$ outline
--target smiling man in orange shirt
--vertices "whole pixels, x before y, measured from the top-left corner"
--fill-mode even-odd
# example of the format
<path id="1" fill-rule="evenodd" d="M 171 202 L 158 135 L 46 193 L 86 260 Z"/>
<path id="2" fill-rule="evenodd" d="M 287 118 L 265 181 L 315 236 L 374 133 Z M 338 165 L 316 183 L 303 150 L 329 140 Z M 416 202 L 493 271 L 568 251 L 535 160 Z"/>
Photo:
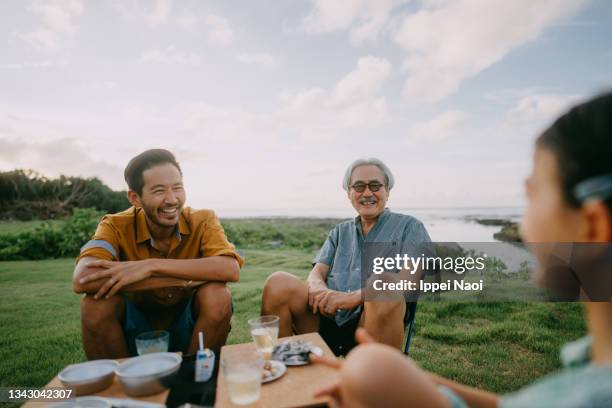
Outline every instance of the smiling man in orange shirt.
<path id="1" fill-rule="evenodd" d="M 133 338 L 144 331 L 161 329 L 170 331 L 170 350 L 192 353 L 197 349 L 197 331 L 205 332 L 207 347 L 218 350 L 226 341 L 230 328 L 233 301 L 225 283 L 238 281 L 243 261 L 229 242 L 215 213 L 210 210 L 195 210 L 184 206 L 186 198 L 181 169 L 171 152 L 161 149 L 151 149 L 131 159 L 125 170 L 125 178 L 129 188 L 128 198 L 133 207 L 120 213 L 103 217 L 92 239 L 82 247 L 73 275 L 74 292 L 86 294 L 81 301 L 81 314 L 83 346 L 88 359 L 118 358 L 137 354 Z"/>

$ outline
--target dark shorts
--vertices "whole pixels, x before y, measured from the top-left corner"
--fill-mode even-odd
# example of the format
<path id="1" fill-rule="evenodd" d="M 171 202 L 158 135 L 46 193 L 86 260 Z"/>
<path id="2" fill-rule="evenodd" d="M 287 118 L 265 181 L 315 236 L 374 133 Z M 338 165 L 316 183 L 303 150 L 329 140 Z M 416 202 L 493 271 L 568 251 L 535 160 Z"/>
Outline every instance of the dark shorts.
<path id="1" fill-rule="evenodd" d="M 333 317 L 320 316 L 319 327 L 319 333 L 331 350 L 336 356 L 346 355 L 350 350 L 356 346 L 355 333 L 359 325 L 361 313 L 357 317 L 347 322 L 343 326 L 338 326 Z"/>
<path id="2" fill-rule="evenodd" d="M 167 331 L 170 332 L 169 351 L 179 351 L 187 353 L 195 323 L 192 312 L 193 294 L 185 303 L 183 310 Z M 135 343 L 135 337 L 139 334 L 144 332 L 153 330 L 147 318 L 136 306 L 136 305 L 125 296 L 123 296 L 125 307 L 124 331 L 126 338 L 130 355 L 136 357 L 137 351 Z"/>
<path id="3" fill-rule="evenodd" d="M 336 356 L 344 356 L 353 348 L 357 345 L 355 338 L 355 333 L 358 327 L 361 316 L 363 312 L 363 307 L 360 313 L 353 319 L 347 322 L 343 326 L 338 326 L 334 318 L 320 315 L 319 333 L 331 350 Z M 411 317 L 409 304 L 406 304 L 406 309 L 404 317 L 404 324 L 406 325 Z"/>

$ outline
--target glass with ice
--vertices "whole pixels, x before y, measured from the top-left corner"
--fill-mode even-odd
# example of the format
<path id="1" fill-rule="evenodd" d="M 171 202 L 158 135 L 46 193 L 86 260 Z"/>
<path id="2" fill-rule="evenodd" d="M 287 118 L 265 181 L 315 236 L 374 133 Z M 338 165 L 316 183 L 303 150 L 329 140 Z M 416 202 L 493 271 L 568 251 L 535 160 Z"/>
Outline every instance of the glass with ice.
<path id="1" fill-rule="evenodd" d="M 268 315 L 250 319 L 248 321 L 253 339 L 258 351 L 263 355 L 265 359 L 270 359 L 278 338 L 279 324 L 279 317 L 274 315 Z"/>
<path id="2" fill-rule="evenodd" d="M 141 355 L 152 353 L 163 352 L 167 352 L 169 343 L 169 332 L 162 330 L 158 330 L 141 333 L 135 337 L 135 342 L 137 349 L 138 354 Z"/>
<path id="3" fill-rule="evenodd" d="M 225 356 L 221 360 L 221 367 L 225 380 L 229 397 L 232 403 L 238 405 L 247 405 L 257 401 L 260 397 L 261 379 L 263 363 L 258 353 L 251 351 L 252 352 Z"/>

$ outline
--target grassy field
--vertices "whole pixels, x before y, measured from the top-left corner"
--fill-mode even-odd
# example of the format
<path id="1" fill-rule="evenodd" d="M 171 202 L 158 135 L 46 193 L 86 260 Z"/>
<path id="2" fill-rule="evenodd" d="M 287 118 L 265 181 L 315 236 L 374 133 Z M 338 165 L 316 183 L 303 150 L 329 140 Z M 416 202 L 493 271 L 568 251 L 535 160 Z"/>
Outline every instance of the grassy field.
<path id="1" fill-rule="evenodd" d="M 560 345 L 583 335 L 586 332 L 579 304 L 520 303 L 452 303 L 438 304 L 422 302 L 419 306 L 410 356 L 425 368 L 465 383 L 498 392 L 509 392 L 558 367 L 558 350 Z M 38 261 L 0 262 L 0 326 L 3 330 L 0 340 L 0 386 L 41 386 L 67 364 L 82 361 L 84 357 L 80 342 L 79 309 L 79 296 L 72 293 L 70 281 L 73 259 Z M 245 254 L 247 263 L 241 274 L 241 281 L 231 286 L 236 309 L 229 342 L 236 343 L 250 340 L 246 322 L 247 318 L 258 314 L 262 284 L 268 274 L 280 268 L 305 278 L 313 253 L 308 251 L 281 249 L 254 250 L 246 249 Z"/>
<path id="2" fill-rule="evenodd" d="M 0 234 L 13 234 L 31 230 L 44 223 L 49 223 L 54 226 L 60 227 L 66 221 L 59 219 L 57 220 L 41 220 L 19 221 L 4 221 L 0 222 Z"/>

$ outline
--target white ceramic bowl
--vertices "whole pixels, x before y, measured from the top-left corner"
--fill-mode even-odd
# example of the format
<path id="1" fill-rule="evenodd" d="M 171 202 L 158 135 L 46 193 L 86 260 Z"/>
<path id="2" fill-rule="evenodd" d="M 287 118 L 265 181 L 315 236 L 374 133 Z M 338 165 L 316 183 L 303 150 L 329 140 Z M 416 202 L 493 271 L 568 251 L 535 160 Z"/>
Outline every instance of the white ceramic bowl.
<path id="1" fill-rule="evenodd" d="M 182 357 L 175 353 L 152 353 L 141 356 L 132 358 L 120 364 L 117 368 L 115 372 L 123 389 L 128 395 L 137 397 L 159 393 L 170 386 L 181 365 Z"/>
<path id="2" fill-rule="evenodd" d="M 76 396 L 92 394 L 102 390 L 108 387 L 112 384 L 114 373 L 118 365 L 117 361 L 111 360 L 93 360 L 86 362 L 67 366 L 59 373 L 58 378 L 66 388 L 72 389 Z"/>

